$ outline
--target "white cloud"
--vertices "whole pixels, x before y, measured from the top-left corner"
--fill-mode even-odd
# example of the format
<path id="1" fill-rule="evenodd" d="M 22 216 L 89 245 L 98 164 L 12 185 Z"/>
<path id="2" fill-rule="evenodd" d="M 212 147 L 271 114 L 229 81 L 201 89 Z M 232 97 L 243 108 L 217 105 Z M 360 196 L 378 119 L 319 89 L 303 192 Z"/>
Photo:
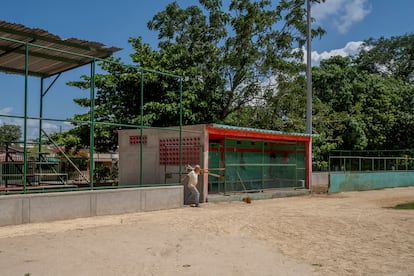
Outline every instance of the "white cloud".
<path id="1" fill-rule="evenodd" d="M 20 127 L 22 132 L 24 127 L 24 118 L 8 117 L 13 109 L 8 107 L 0 109 L 0 114 L 5 116 L 0 118 L 0 125 L 7 124 L 16 125 Z M 49 122 L 43 121 L 42 125 L 42 129 L 48 133 L 53 133 L 62 131 L 64 132 L 69 130 L 74 127 L 68 122 Z M 27 137 L 29 141 L 33 139 L 38 138 L 39 134 L 39 120 L 35 119 L 27 119 Z"/>
<path id="2" fill-rule="evenodd" d="M 362 41 L 351 41 L 346 44 L 344 48 L 329 50 L 331 51 L 325 51 L 321 53 L 315 52 L 317 51 L 312 51 L 311 57 L 312 59 L 312 63 L 314 63 L 319 64 L 321 60 L 331 58 L 329 57 L 338 56 L 344 56 L 342 57 L 348 56 L 352 56 L 358 54 L 363 43 Z"/>
<path id="3" fill-rule="evenodd" d="M 0 114 L 5 115 L 7 115 L 11 113 L 13 109 L 12 107 L 7 107 L 0 109 Z"/>
<path id="4" fill-rule="evenodd" d="M 372 10 L 369 0 L 327 0 L 326 2 L 314 5 L 311 12 L 313 17 L 319 22 L 324 22 L 324 20 L 326 24 L 330 24 L 325 21 L 328 21 L 334 25 L 338 32 L 344 34 L 350 29 L 352 25 L 363 20 Z"/>
<path id="5" fill-rule="evenodd" d="M 0 110 L 0 114 L 5 116 L 10 115 L 13 109 L 12 107 L 6 107 L 1 109 Z M 7 124 L 9 124 L 10 118 L 6 117 L 2 117 L 1 115 L 0 120 L 0 125 Z"/>
<path id="6" fill-rule="evenodd" d="M 321 21 L 333 15 L 336 15 L 342 7 L 343 6 L 345 1 L 343 0 L 327 0 L 326 2 L 318 4 L 312 5 L 311 12 L 312 18 L 313 16 L 316 20 Z"/>

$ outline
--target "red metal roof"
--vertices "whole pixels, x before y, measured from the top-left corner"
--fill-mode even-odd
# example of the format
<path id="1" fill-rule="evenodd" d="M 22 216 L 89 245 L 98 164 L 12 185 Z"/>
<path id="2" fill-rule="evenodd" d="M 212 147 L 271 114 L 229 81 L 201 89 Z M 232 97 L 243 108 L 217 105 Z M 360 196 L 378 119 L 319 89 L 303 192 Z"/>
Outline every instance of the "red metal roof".
<path id="1" fill-rule="evenodd" d="M 218 124 L 209 124 L 205 126 L 209 134 L 210 138 L 219 137 L 235 138 L 256 139 L 272 140 L 285 141 L 298 141 L 309 142 L 313 135 L 298 133 L 289 133 L 277 131 L 270 130 L 266 130 L 250 128 L 238 127 L 231 126 Z"/>

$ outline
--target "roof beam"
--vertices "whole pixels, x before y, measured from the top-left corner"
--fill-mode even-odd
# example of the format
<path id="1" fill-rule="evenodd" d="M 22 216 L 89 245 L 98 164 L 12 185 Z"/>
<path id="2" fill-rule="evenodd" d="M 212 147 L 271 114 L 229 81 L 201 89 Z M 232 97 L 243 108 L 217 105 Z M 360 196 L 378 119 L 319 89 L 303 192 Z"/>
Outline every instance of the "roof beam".
<path id="1" fill-rule="evenodd" d="M 0 66 L 0 71 L 10 73 L 22 75 L 24 75 L 26 74 L 26 70 L 22 70 L 9 67 Z M 48 75 L 46 74 L 28 70 L 28 75 L 32 76 L 41 77 L 48 77 Z"/>
<path id="2" fill-rule="evenodd" d="M 79 57 L 83 60 L 79 59 L 67 58 L 63 57 L 39 53 L 31 51 L 29 46 L 29 56 L 32 56 L 45 59 L 59 61 L 71 64 L 77 64 L 77 65 L 85 63 L 85 57 Z M 0 50 L 5 51 L 0 57 L 6 56 L 6 52 L 8 54 L 15 53 L 19 54 L 24 55 L 26 54 L 25 50 L 21 49 L 18 49 L 21 47 L 16 48 L 16 50 L 12 51 L 10 51 L 14 48 L 5 47 L 1 47 L 0 45 Z M 90 60 L 89 58 L 88 61 Z"/>
<path id="3" fill-rule="evenodd" d="M 0 50 L 5 51 L 5 52 L 0 54 L 0 57 L 4 56 L 17 50 L 20 48 L 24 47 L 26 45 L 24 44 L 20 44 L 19 46 L 13 47 L 1 47 L 0 45 Z M 27 43 L 31 43 L 35 42 L 35 39 L 32 40 Z"/>

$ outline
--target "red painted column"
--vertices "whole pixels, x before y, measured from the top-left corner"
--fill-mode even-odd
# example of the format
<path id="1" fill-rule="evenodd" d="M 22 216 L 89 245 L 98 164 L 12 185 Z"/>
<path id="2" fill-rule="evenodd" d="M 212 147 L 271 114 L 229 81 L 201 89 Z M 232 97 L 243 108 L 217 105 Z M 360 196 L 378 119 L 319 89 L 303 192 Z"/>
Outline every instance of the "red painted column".
<path id="1" fill-rule="evenodd" d="M 307 189 L 311 189 L 312 185 L 312 137 L 309 137 L 309 139 L 306 143 L 306 170 L 307 174 L 306 185 L 305 185 Z"/>
<path id="2" fill-rule="evenodd" d="M 203 168 L 209 168 L 209 136 L 208 131 L 204 126 L 203 131 L 203 137 L 202 135 L 203 142 L 203 146 L 201 147 L 203 151 L 202 153 L 203 161 Z M 208 200 L 208 173 L 204 173 L 203 176 L 203 185 L 204 183 L 203 190 L 203 197 L 201 202 L 207 202 Z"/>

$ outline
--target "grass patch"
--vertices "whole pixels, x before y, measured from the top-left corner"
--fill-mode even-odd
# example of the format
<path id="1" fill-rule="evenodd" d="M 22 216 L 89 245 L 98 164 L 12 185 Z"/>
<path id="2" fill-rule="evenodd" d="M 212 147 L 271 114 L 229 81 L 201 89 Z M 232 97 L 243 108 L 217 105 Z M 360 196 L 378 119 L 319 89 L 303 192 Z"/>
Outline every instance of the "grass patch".
<path id="1" fill-rule="evenodd" d="M 410 202 L 410 203 L 399 204 L 395 206 L 394 205 L 394 209 L 414 209 L 414 202 Z"/>

